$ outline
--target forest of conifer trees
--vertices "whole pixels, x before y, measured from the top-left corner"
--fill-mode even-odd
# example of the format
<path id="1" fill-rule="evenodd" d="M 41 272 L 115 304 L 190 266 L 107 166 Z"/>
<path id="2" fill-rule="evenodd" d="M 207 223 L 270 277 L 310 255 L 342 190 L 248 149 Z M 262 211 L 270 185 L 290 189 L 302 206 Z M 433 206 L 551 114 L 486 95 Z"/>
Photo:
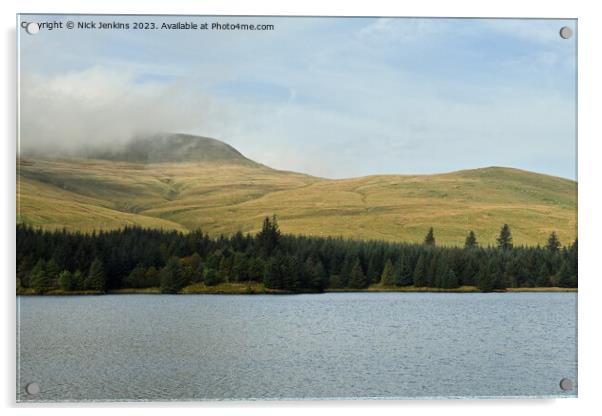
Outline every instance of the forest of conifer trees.
<path id="1" fill-rule="evenodd" d="M 178 293 L 186 286 L 199 283 L 210 286 L 226 283 L 263 283 L 265 288 L 290 292 L 321 292 L 325 290 L 364 289 L 371 285 L 394 288 L 407 286 L 452 289 L 462 286 L 474 286 L 485 292 L 510 288 L 556 286 L 570 288 L 577 287 L 577 240 L 563 247 L 555 234 L 551 233 L 545 246 L 517 247 L 513 245 L 510 227 L 505 224 L 501 227 L 496 246 L 481 247 L 474 232 L 468 231 L 464 247 L 440 247 L 436 245 L 436 230 L 429 229 L 422 244 L 414 244 L 299 236 L 281 234 L 275 217 L 265 217 L 261 232 L 254 235 L 240 233 L 213 238 L 199 230 L 185 234 L 179 232 L 132 228 L 88 234 L 40 230 L 24 225 L 17 225 L 17 293 L 42 293 L 81 291 L 103 292 L 123 288 L 160 288 L 161 293 Z"/>

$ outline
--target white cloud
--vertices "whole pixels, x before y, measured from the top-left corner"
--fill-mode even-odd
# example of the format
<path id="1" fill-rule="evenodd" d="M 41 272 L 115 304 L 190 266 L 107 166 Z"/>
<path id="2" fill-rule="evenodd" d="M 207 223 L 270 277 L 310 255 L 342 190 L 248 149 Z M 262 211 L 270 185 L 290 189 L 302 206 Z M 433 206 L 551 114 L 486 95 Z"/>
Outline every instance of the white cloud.
<path id="1" fill-rule="evenodd" d="M 564 40 L 560 37 L 559 32 L 561 27 L 568 26 L 575 31 L 575 20 L 530 19 L 486 19 L 482 21 L 488 29 L 504 35 L 520 39 L 529 42 L 534 42 L 551 45 L 561 45 L 564 43 L 572 42 L 572 40 Z"/>
<path id="2" fill-rule="evenodd" d="M 86 70 L 69 72 L 53 76 L 30 75 L 24 74 L 21 80 L 20 122 L 20 150 L 48 154 L 73 152 L 122 144 L 136 134 L 153 133 L 167 131 L 187 131 L 195 129 L 215 130 L 224 121 L 225 113 L 208 98 L 199 93 L 189 82 L 182 81 L 174 83 L 138 82 L 134 73 L 113 71 L 98 67 Z"/>
<path id="3" fill-rule="evenodd" d="M 539 35 L 554 33 L 556 43 L 527 42 L 530 21 L 442 19 L 272 19 L 278 29 L 272 33 L 210 33 L 199 37 L 184 33 L 150 34 L 150 38 L 127 32 L 109 36 L 86 33 L 87 38 L 71 38 L 43 44 L 43 38 L 27 37 L 21 55 L 24 71 L 22 90 L 22 147 L 71 148 L 91 144 L 115 144 L 140 131 L 179 131 L 211 136 L 234 145 L 247 156 L 270 166 L 332 177 L 342 177 L 386 172 L 424 173 L 490 165 L 507 165 L 568 176 L 572 175 L 574 134 L 573 51 L 571 44 L 558 39 L 555 25 L 567 22 L 534 22 Z M 139 79 L 161 79 L 165 81 L 140 83 Z M 73 55 L 84 56 L 77 63 Z M 450 39 L 448 33 L 462 34 Z"/>
<path id="4" fill-rule="evenodd" d="M 389 40 L 404 41 L 412 41 L 441 33 L 449 28 L 445 20 L 439 19 L 411 18 L 379 18 L 362 28 L 358 33 L 358 37 L 363 40 L 382 40 L 387 37 Z"/>

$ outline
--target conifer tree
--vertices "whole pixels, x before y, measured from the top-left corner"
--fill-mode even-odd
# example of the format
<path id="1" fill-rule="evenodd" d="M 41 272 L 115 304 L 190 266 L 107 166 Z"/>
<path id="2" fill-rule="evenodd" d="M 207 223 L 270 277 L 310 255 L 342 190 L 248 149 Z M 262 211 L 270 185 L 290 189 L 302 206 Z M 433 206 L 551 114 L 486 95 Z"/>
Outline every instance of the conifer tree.
<path id="1" fill-rule="evenodd" d="M 295 292 L 300 291 L 303 285 L 302 278 L 303 271 L 302 268 L 303 264 L 297 256 L 288 255 L 281 258 L 280 270 L 283 289 Z"/>
<path id="2" fill-rule="evenodd" d="M 475 233 L 471 230 L 467 236 L 466 238 L 464 247 L 468 249 L 476 247 L 478 243 L 477 242 Z"/>
<path id="3" fill-rule="evenodd" d="M 418 258 L 413 274 L 413 283 L 415 287 L 422 287 L 426 286 L 426 258 L 425 253 L 421 252 Z"/>
<path id="4" fill-rule="evenodd" d="M 278 247 L 281 235 L 277 221 L 276 215 L 272 215 L 272 219 L 266 216 L 263 223 L 261 231 L 257 234 L 256 239 L 259 248 L 265 256 L 270 256 L 277 247 Z"/>
<path id="5" fill-rule="evenodd" d="M 88 274 L 88 275 L 85 281 L 85 286 L 87 290 L 105 291 L 106 287 L 106 277 L 103 269 L 102 262 L 97 258 L 92 261 Z"/>
<path id="6" fill-rule="evenodd" d="M 391 286 L 395 285 L 395 270 L 393 264 L 389 258 L 385 264 L 380 280 L 381 285 L 386 286 Z"/>
<path id="7" fill-rule="evenodd" d="M 237 252 L 234 256 L 232 264 L 231 273 L 231 281 L 240 282 L 249 280 L 247 273 L 248 269 L 247 262 L 246 258 L 243 253 Z"/>
<path id="8" fill-rule="evenodd" d="M 459 287 L 459 284 L 458 279 L 453 269 L 448 267 L 445 274 L 442 279 L 442 286 L 440 287 L 450 289 Z"/>
<path id="9" fill-rule="evenodd" d="M 553 253 L 557 253 L 559 250 L 561 245 L 559 240 L 555 231 L 553 231 L 550 235 L 547 242 L 547 246 L 546 246 L 549 251 Z"/>
<path id="10" fill-rule="evenodd" d="M 222 256 L 220 262 L 218 266 L 217 272 L 220 282 L 229 282 L 231 281 L 231 277 L 230 272 L 231 268 L 229 259 L 225 256 Z"/>
<path id="11" fill-rule="evenodd" d="M 185 284 L 183 279 L 180 260 L 176 257 L 171 257 L 168 261 L 165 267 L 160 272 L 161 277 L 160 290 L 163 293 L 177 293 L 183 288 Z"/>
<path id="12" fill-rule="evenodd" d="M 550 277 L 551 273 L 547 263 L 545 260 L 541 265 L 538 276 L 536 280 L 536 285 L 539 287 L 545 287 L 550 286 Z"/>
<path id="13" fill-rule="evenodd" d="M 376 283 L 380 281 L 381 276 L 379 273 L 376 256 L 372 255 L 369 260 L 367 269 L 366 274 L 368 281 L 372 283 Z"/>
<path id="14" fill-rule="evenodd" d="M 409 286 L 413 284 L 412 277 L 412 271 L 411 271 L 407 260 L 404 256 L 400 256 L 395 263 L 394 268 L 394 281 L 396 286 Z"/>
<path id="15" fill-rule="evenodd" d="M 425 237 L 424 242 L 425 245 L 435 245 L 435 243 L 434 230 L 432 226 L 429 230 Z"/>
<path id="16" fill-rule="evenodd" d="M 46 263 L 43 259 L 40 259 L 31 271 L 29 275 L 29 280 L 30 286 L 35 292 L 39 294 L 44 293 L 51 289 L 51 283 L 45 269 Z"/>
<path id="17" fill-rule="evenodd" d="M 146 271 L 140 262 L 130 273 L 124 280 L 124 284 L 128 287 L 135 288 L 139 288 L 148 287 L 146 284 Z"/>
<path id="18" fill-rule="evenodd" d="M 58 287 L 58 281 L 60 270 L 58 265 L 54 257 L 46 263 L 45 270 L 46 275 L 48 282 L 49 288 L 53 288 Z"/>
<path id="19" fill-rule="evenodd" d="M 202 273 L 203 269 L 203 265 L 201 257 L 196 250 L 190 258 L 190 266 L 192 270 L 191 283 L 198 283 L 202 281 L 203 277 Z"/>
<path id="20" fill-rule="evenodd" d="M 326 273 L 323 266 L 321 261 L 311 257 L 307 259 L 304 267 L 308 282 L 309 287 L 313 290 L 318 292 L 322 292 L 327 286 Z"/>
<path id="21" fill-rule="evenodd" d="M 261 282 L 264 276 L 265 264 L 261 258 L 257 257 L 253 257 L 248 263 L 248 267 L 247 274 L 250 280 L 258 282 Z"/>
<path id="22" fill-rule="evenodd" d="M 280 255 L 278 258 L 274 257 L 270 257 L 266 263 L 265 267 L 265 271 L 263 283 L 266 288 L 277 289 L 282 289 L 283 287 L 282 277 L 280 271 L 280 267 L 282 259 Z"/>
<path id="23" fill-rule="evenodd" d="M 84 290 L 85 288 L 85 278 L 81 271 L 78 268 L 73 274 L 73 278 L 75 286 L 75 290 Z"/>
<path id="24" fill-rule="evenodd" d="M 440 255 L 436 252 L 431 252 L 429 255 L 427 264 L 425 286 L 432 287 L 436 287 L 437 273 L 437 268 L 439 261 Z"/>
<path id="25" fill-rule="evenodd" d="M 479 271 L 475 255 L 471 253 L 467 257 L 464 261 L 464 266 L 463 273 L 461 276 L 462 284 L 469 285 L 474 285 Z"/>
<path id="26" fill-rule="evenodd" d="M 477 286 L 481 292 L 490 292 L 496 289 L 496 282 L 497 278 L 496 274 L 497 272 L 497 268 L 495 263 L 493 259 L 490 259 L 485 266 L 480 269 L 477 279 Z"/>
<path id="27" fill-rule="evenodd" d="M 570 268 L 567 262 L 564 262 L 558 274 L 558 283 L 557 283 L 559 287 L 575 287 L 574 284 L 570 270 Z"/>
<path id="28" fill-rule="evenodd" d="M 61 290 L 68 291 L 72 291 L 76 289 L 76 282 L 75 282 L 73 274 L 67 270 L 63 270 L 59 275 L 58 282 L 59 287 Z"/>
<path id="29" fill-rule="evenodd" d="M 503 250 L 509 250 L 513 248 L 512 235 L 509 226 L 506 224 L 504 224 L 501 229 L 500 234 L 497 238 L 498 248 L 502 249 Z"/>
<path id="30" fill-rule="evenodd" d="M 213 286 L 217 285 L 222 282 L 216 270 L 208 268 L 209 269 L 205 269 L 204 276 L 204 284 L 207 286 Z"/>
<path id="31" fill-rule="evenodd" d="M 359 260 L 356 260 L 354 263 L 349 276 L 349 281 L 348 285 L 350 288 L 359 289 L 367 287 L 369 283 L 368 279 L 365 275 L 361 267 Z"/>
<path id="32" fill-rule="evenodd" d="M 160 286 L 160 274 L 156 267 L 152 266 L 145 270 L 144 279 L 146 287 L 155 287 Z"/>

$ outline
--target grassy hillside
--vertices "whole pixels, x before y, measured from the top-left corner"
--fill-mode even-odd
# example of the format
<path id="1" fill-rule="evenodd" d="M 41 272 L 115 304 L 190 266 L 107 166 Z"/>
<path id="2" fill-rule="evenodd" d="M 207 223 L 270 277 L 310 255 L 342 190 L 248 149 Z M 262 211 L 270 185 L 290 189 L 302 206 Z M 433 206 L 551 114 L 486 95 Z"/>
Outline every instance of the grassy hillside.
<path id="1" fill-rule="evenodd" d="M 564 244 L 576 237 L 576 202 L 577 184 L 570 180 L 513 169 L 495 167 L 433 175 L 382 175 L 339 180 L 331 180 L 275 170 L 248 160 L 234 149 L 216 146 L 227 155 L 213 162 L 197 155 L 198 160 L 174 163 L 169 155 L 164 163 L 152 163 L 82 159 L 48 160 L 24 158 L 20 161 L 18 192 L 18 221 L 50 229 L 63 228 L 86 231 L 117 228 L 127 225 L 183 230 L 200 228 L 213 234 L 257 231 L 265 215 L 277 214 L 282 231 L 288 233 L 318 235 L 340 235 L 354 238 L 420 242 L 430 226 L 434 227 L 438 244 L 461 245 L 469 229 L 474 230 L 480 243 L 493 243 L 501 225 L 507 222 L 512 228 L 515 244 L 543 244 L 551 231 L 555 230 Z M 120 159 L 133 159 L 127 155 Z"/>
<path id="2" fill-rule="evenodd" d="M 257 163 L 245 157 L 233 147 L 216 139 L 185 134 L 159 134 L 152 136 L 135 138 L 122 148 L 118 148 L 113 151 L 97 152 L 90 154 L 88 158 L 139 163 L 194 162 L 223 162 L 255 165 Z"/>

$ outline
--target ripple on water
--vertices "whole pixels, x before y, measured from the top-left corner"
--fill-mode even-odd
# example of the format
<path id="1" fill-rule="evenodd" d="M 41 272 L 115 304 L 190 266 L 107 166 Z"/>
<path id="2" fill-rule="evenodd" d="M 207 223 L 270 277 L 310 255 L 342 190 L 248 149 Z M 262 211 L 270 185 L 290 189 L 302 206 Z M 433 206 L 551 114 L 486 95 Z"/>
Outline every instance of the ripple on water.
<path id="1" fill-rule="evenodd" d="M 438 293 L 339 293 L 333 294 L 286 296 L 219 296 L 115 295 L 92 297 L 20 297 L 19 396 L 20 401 L 109 400 L 181 400 L 261 398 L 431 397 L 436 396 L 574 396 L 577 391 L 575 293 L 442 294 Z M 25 395 L 25 385 L 33 381 L 39 383 L 42 391 L 36 396 Z M 573 380 L 573 391 L 562 392 L 557 384 L 563 376 Z"/>

